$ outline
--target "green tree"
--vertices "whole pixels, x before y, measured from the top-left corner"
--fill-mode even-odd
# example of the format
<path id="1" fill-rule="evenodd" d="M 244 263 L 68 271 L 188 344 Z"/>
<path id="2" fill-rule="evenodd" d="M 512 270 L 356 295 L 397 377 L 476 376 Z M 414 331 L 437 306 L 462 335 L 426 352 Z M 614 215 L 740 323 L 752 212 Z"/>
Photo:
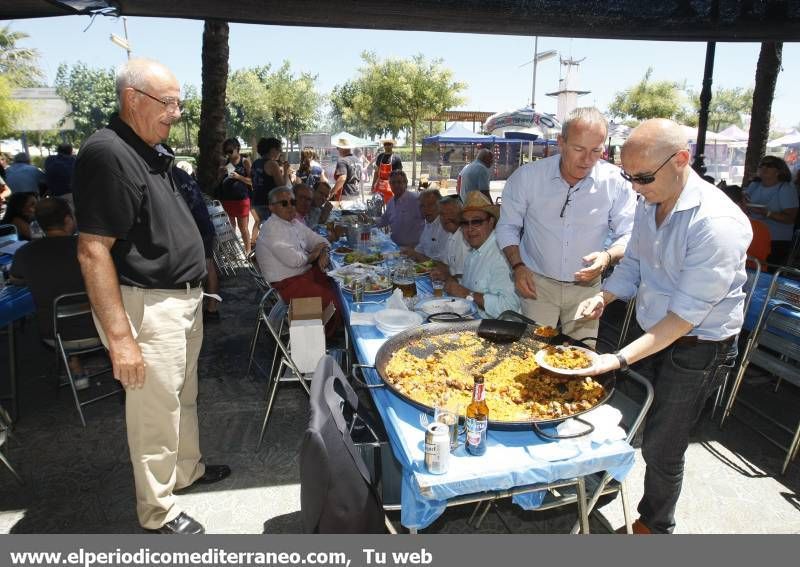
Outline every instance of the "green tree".
<path id="1" fill-rule="evenodd" d="M 189 84 L 185 84 L 182 91 L 182 99 L 183 103 L 181 113 L 181 120 L 171 128 L 168 140 L 168 144 L 175 149 L 181 148 L 189 152 L 193 152 L 197 145 L 198 134 L 200 123 L 201 100 L 197 88 Z"/>
<path id="2" fill-rule="evenodd" d="M 355 107 L 354 102 L 360 94 L 361 83 L 351 80 L 334 87 L 329 97 L 330 108 L 329 117 L 333 131 L 339 131 L 344 130 L 350 133 L 363 138 L 370 138 L 389 133 L 396 136 L 400 129 L 391 130 L 381 116 L 375 116 L 374 109 L 366 104 Z"/>
<path id="3" fill-rule="evenodd" d="M 321 95 L 315 90 L 316 76 L 308 73 L 293 74 L 289 62 L 285 62 L 274 72 L 269 65 L 253 68 L 237 70 L 231 74 L 228 83 L 228 105 L 229 135 L 237 135 L 253 143 L 257 137 L 268 135 L 283 137 L 292 144 L 299 134 L 314 127 L 319 117 L 319 107 L 322 101 Z"/>
<path id="4" fill-rule="evenodd" d="M 0 137 L 8 136 L 12 134 L 15 125 L 24 115 L 24 113 L 28 111 L 28 107 L 25 103 L 11 99 L 12 84 L 7 77 L 0 75 Z"/>
<path id="5" fill-rule="evenodd" d="M 364 62 L 354 82 L 355 86 L 347 113 L 355 119 L 380 131 L 387 131 L 395 134 L 401 130 L 410 130 L 412 149 L 412 179 L 416 178 L 416 147 L 417 131 L 424 121 L 464 102 L 460 94 L 467 86 L 463 83 L 454 81 L 452 71 L 443 67 L 441 59 L 428 60 L 421 54 L 408 59 L 391 58 L 381 61 L 373 53 L 365 52 L 361 55 Z"/>
<path id="6" fill-rule="evenodd" d="M 743 122 L 741 115 L 749 113 L 752 107 L 753 89 L 749 88 L 736 87 L 734 88 L 720 88 L 716 89 L 710 102 L 708 126 L 710 130 L 717 132 L 731 125 L 742 126 Z M 697 125 L 700 108 L 699 93 L 691 92 L 689 94 L 694 114 L 683 123 L 693 126 Z"/>
<path id="7" fill-rule="evenodd" d="M 19 47 L 18 43 L 28 38 L 28 34 L 18 31 L 12 31 L 9 24 L 0 28 L 0 76 L 4 76 L 9 82 L 11 86 L 20 88 L 42 86 L 44 79 L 44 75 L 38 65 L 38 51 L 34 49 Z"/>
<path id="8" fill-rule="evenodd" d="M 111 115 L 117 108 L 114 71 L 110 69 L 95 69 L 82 62 L 78 62 L 72 67 L 63 63 L 59 65 L 56 75 L 55 86 L 57 94 L 69 103 L 73 109 L 68 116 L 74 120 L 75 128 L 72 135 L 73 143 L 79 144 L 95 131 L 105 126 Z"/>
<path id="9" fill-rule="evenodd" d="M 617 92 L 608 110 L 613 116 L 625 119 L 645 120 L 653 118 L 669 118 L 679 120 L 686 115 L 682 105 L 680 87 L 677 83 L 669 81 L 652 81 L 651 77 L 653 69 L 649 67 L 642 80 L 632 87 L 626 90 Z"/>

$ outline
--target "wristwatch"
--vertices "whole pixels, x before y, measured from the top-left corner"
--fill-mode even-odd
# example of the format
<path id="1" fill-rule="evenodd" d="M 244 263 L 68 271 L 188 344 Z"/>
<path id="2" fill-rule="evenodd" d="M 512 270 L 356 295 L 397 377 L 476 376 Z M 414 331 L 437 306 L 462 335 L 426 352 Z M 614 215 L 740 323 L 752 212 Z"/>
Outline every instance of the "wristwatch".
<path id="1" fill-rule="evenodd" d="M 616 357 L 618 361 L 620 366 L 619 369 L 621 372 L 625 372 L 629 369 L 629 365 L 628 362 L 624 356 L 618 351 L 612 354 Z"/>

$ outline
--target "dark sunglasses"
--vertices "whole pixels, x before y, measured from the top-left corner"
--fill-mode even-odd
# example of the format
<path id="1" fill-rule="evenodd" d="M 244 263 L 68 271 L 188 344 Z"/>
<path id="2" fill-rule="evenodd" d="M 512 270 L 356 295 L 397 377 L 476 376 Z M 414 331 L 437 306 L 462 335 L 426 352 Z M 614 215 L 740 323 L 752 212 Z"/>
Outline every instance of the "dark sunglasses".
<path id="1" fill-rule="evenodd" d="M 271 204 L 275 205 L 279 205 L 283 207 L 296 206 L 296 202 L 295 198 L 290 200 L 283 200 L 275 201 Z"/>
<path id="2" fill-rule="evenodd" d="M 640 185 L 648 185 L 655 181 L 656 175 L 678 152 L 677 150 L 676 152 L 669 156 L 655 171 L 650 174 L 631 175 L 623 170 L 621 171 L 621 175 L 626 181 Z"/>
<path id="3" fill-rule="evenodd" d="M 479 219 L 465 220 L 461 220 L 459 224 L 464 227 L 476 227 L 480 226 L 488 221 L 490 217 L 485 217 L 487 218 Z"/>

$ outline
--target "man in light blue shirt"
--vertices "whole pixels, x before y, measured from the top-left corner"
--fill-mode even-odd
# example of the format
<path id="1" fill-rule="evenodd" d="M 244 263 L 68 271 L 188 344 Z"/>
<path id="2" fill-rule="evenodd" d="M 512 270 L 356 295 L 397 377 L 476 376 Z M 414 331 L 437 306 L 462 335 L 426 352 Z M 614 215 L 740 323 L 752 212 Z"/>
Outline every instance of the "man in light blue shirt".
<path id="1" fill-rule="evenodd" d="M 475 160 L 463 168 L 459 174 L 458 183 L 458 192 L 462 202 L 466 201 L 468 193 L 474 191 L 481 191 L 491 202 L 490 189 L 491 168 L 494 160 L 494 154 L 488 149 L 481 149 L 476 156 Z"/>
<path id="2" fill-rule="evenodd" d="M 690 156 L 681 127 L 669 120 L 648 120 L 634 130 L 621 151 L 625 175 L 644 199 L 637 206 L 633 231 L 624 259 L 604 283 L 602 292 L 582 303 L 580 315 L 598 318 L 606 305 L 618 297 L 636 299 L 636 319 L 645 333 L 615 354 L 602 354 L 595 374 L 615 370 L 645 359 L 637 368 L 651 380 L 656 394 L 645 425 L 642 453 L 647 465 L 644 494 L 638 508 L 640 515 L 634 526 L 635 533 L 671 533 L 675 525 L 674 513 L 680 493 L 689 434 L 698 419 L 706 401 L 722 383 L 737 357 L 736 342 L 743 320 L 746 251 L 752 238 L 751 224 L 739 208 L 718 189 L 703 180 L 689 167 Z"/>
<path id="3" fill-rule="evenodd" d="M 14 163 L 6 169 L 6 181 L 12 192 L 13 193 L 33 193 L 39 196 L 41 187 L 45 185 L 46 181 L 45 173 L 37 167 L 31 165 L 30 157 L 27 153 L 21 152 L 16 155 L 14 159 Z"/>
<path id="4" fill-rule="evenodd" d="M 561 154 L 528 164 L 516 170 L 508 180 L 503 192 L 502 213 L 497 228 L 497 241 L 512 267 L 517 290 L 522 298 L 522 313 L 543 325 L 555 326 L 561 320 L 564 333 L 576 338 L 597 337 L 598 322 L 593 320 L 576 322 L 578 305 L 599 290 L 600 275 L 610 264 L 622 258 L 632 228 L 636 197 L 629 184 L 621 177 L 619 168 L 601 160 L 608 129 L 605 117 L 595 108 L 578 108 L 567 117 L 558 140 Z"/>
<path id="5" fill-rule="evenodd" d="M 510 265 L 497 245 L 494 229 L 500 209 L 479 192 L 471 192 L 468 196 L 461 215 L 461 222 L 464 238 L 471 248 L 465 259 L 463 276 L 460 283 L 453 276 L 446 281 L 445 290 L 450 296 L 463 297 L 475 302 L 482 317 L 496 317 L 508 309 L 519 313 L 520 305 L 511 276 Z"/>

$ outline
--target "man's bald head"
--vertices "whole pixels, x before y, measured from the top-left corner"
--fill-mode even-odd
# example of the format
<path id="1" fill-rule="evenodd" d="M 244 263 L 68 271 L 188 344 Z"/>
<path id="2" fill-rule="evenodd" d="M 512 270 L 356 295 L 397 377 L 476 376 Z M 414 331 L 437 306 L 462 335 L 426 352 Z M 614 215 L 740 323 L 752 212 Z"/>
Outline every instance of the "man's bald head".
<path id="1" fill-rule="evenodd" d="M 480 161 L 489 168 L 493 164 L 494 156 L 491 150 L 487 149 L 482 149 L 477 153 L 476 159 Z"/>
<path id="2" fill-rule="evenodd" d="M 171 125 L 181 118 L 180 85 L 172 72 L 162 64 L 149 59 L 132 59 L 119 68 L 116 75 L 116 86 L 120 109 L 119 115 L 121 120 L 130 126 L 133 131 L 146 143 L 153 146 L 167 139 Z"/>
<path id="3" fill-rule="evenodd" d="M 659 159 L 681 150 L 687 149 L 686 135 L 680 125 L 671 120 L 658 118 L 645 121 L 633 130 L 623 146 L 621 154 L 636 152 L 643 160 L 652 158 Z"/>

